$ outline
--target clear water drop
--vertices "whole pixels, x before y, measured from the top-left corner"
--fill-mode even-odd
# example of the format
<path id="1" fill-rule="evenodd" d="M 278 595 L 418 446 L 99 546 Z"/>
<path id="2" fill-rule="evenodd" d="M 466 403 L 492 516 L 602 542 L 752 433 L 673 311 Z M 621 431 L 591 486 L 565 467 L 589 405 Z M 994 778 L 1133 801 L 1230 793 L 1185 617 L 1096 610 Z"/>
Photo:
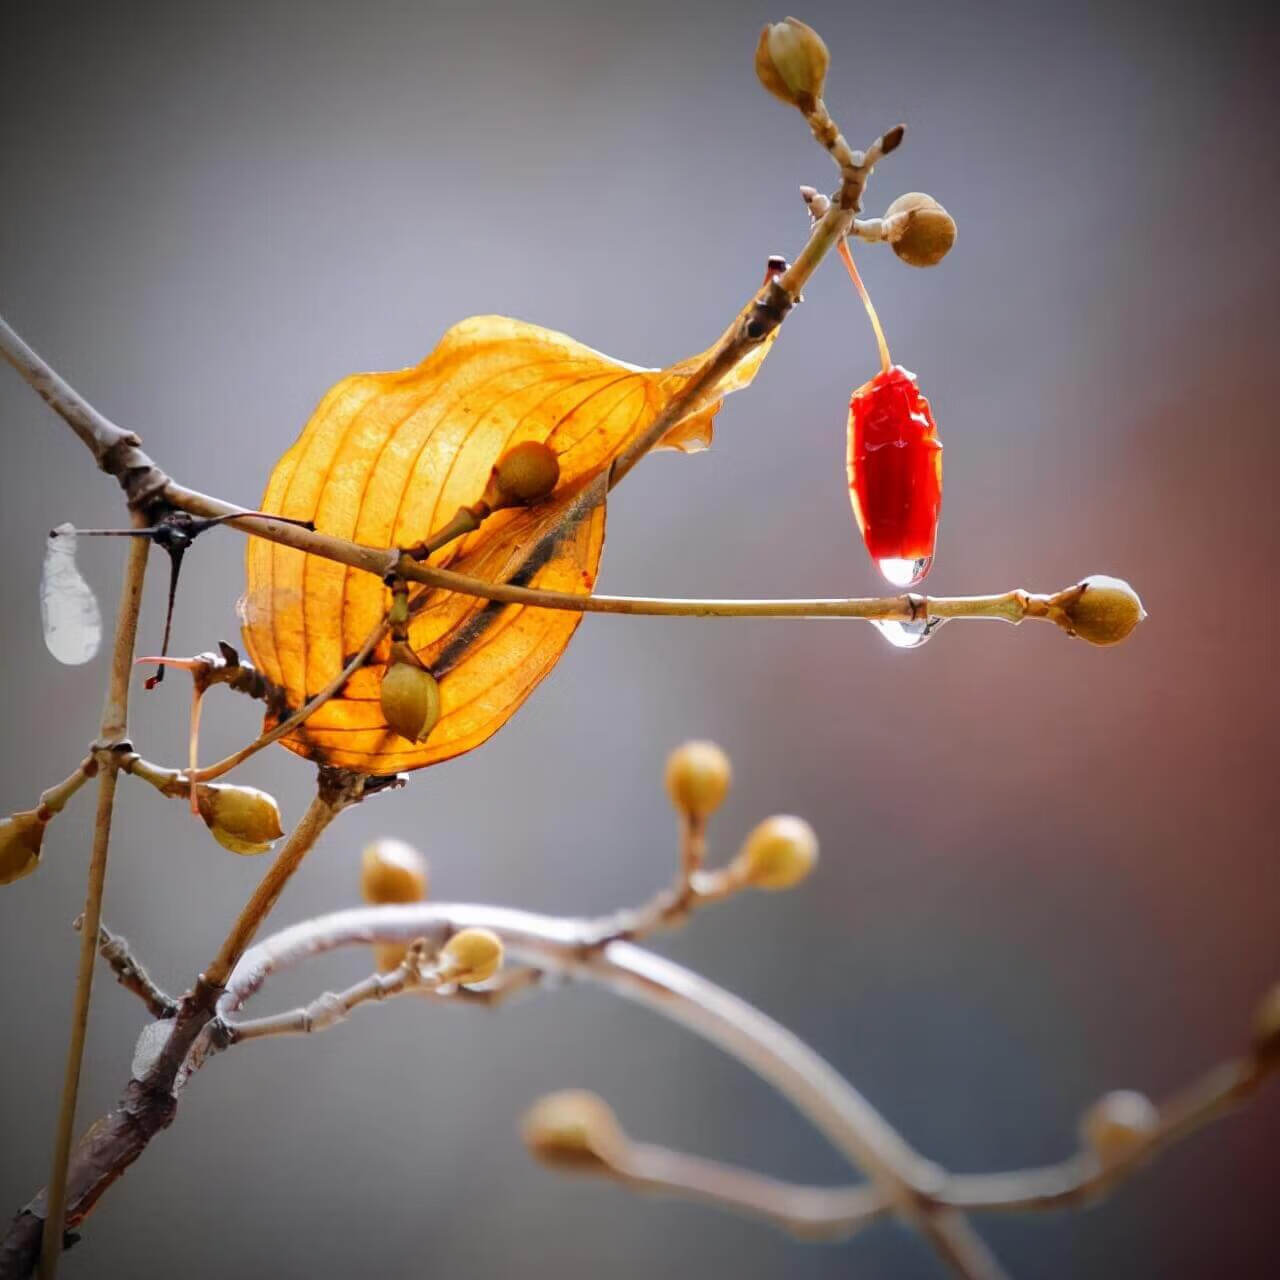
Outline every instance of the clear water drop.
<path id="1" fill-rule="evenodd" d="M 882 558 L 876 564 L 883 576 L 892 586 L 905 588 L 919 583 L 928 573 L 931 563 L 932 557 L 922 557 L 916 559 Z"/>
<path id="2" fill-rule="evenodd" d="M 101 613 L 96 598 L 75 564 L 76 535 L 73 525 L 65 524 L 53 530 L 47 540 L 40 589 L 41 618 L 46 646 L 54 658 L 66 665 L 80 665 L 89 661 L 96 655 L 100 646 L 102 631 Z"/>
<path id="3" fill-rule="evenodd" d="M 945 618 L 932 618 L 906 622 L 891 620 L 872 620 L 872 625 L 878 629 L 893 646 L 905 649 L 920 647 L 937 631 L 946 620 Z"/>

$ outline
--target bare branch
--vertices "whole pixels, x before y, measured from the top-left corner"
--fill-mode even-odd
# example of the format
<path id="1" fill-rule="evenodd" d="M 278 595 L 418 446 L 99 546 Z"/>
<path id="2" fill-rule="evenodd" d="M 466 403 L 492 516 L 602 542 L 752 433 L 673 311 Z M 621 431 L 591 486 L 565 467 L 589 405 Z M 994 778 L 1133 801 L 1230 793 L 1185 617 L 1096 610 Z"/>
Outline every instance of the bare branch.
<path id="1" fill-rule="evenodd" d="M 44 1226 L 41 1256 L 43 1280 L 54 1280 L 61 1254 L 66 1203 L 66 1183 L 93 980 L 119 764 L 109 752 L 98 774 L 99 793 L 83 918 L 84 922 L 62 1095 L 51 1163 L 48 1212 Z M 118 609 L 108 689 L 100 724 L 100 742 L 111 745 L 123 738 L 127 728 L 128 691 L 150 542 L 146 538 L 131 539 Z M 56 381 L 48 384 L 46 397 L 53 404 L 60 391 Z"/>
<path id="2" fill-rule="evenodd" d="M 118 983 L 141 1000 L 155 1019 L 172 1018 L 178 1009 L 178 1002 L 166 993 L 156 984 L 140 961 L 135 957 L 126 938 L 111 931 L 103 924 L 98 930 L 98 953 L 113 972 Z M 83 917 L 78 917 L 73 925 L 78 930 L 83 930 Z"/>

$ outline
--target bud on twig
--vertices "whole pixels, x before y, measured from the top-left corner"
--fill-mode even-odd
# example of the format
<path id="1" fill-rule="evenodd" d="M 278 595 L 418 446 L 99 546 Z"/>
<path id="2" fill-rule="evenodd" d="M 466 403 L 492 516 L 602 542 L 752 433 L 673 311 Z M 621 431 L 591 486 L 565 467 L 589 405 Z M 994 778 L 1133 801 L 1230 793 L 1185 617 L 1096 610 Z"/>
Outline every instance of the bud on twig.
<path id="1" fill-rule="evenodd" d="M 527 1147 L 536 1158 L 551 1166 L 583 1172 L 600 1171 L 611 1166 L 625 1149 L 627 1141 L 611 1108 L 596 1094 L 583 1090 L 566 1090 L 541 1097 L 526 1113 L 522 1122 L 522 1136 Z"/>
<path id="2" fill-rule="evenodd" d="M 1106 575 L 1091 575 L 1075 586 L 1050 599 L 1050 607 L 1060 609 L 1068 631 L 1095 645 L 1108 645 L 1124 640 L 1147 615 L 1136 592 L 1125 581 Z"/>
<path id="3" fill-rule="evenodd" d="M 532 504 L 550 496 L 559 480 L 560 468 L 557 454 L 545 443 L 529 440 L 514 446 L 503 454 L 494 466 L 481 501 L 483 505 L 495 510 Z"/>
<path id="4" fill-rule="evenodd" d="M 441 978 L 461 985 L 479 984 L 494 976 L 502 964 L 504 949 L 500 938 L 490 930 L 481 928 L 467 928 L 453 935 L 441 950 Z"/>
<path id="5" fill-rule="evenodd" d="M 767 890 L 788 889 L 806 878 L 816 864 L 818 853 L 818 842 L 812 827 L 804 819 L 791 815 L 776 815 L 763 821 L 750 833 L 729 869 L 752 887 Z"/>
<path id="6" fill-rule="evenodd" d="M 1253 1029 L 1253 1044 L 1256 1053 L 1263 1056 L 1280 1055 L 1280 982 L 1270 989 L 1259 1004 L 1255 1014 Z"/>
<path id="7" fill-rule="evenodd" d="M 35 811 L 22 811 L 0 820 L 0 885 L 7 885 L 33 872 L 38 865 L 45 826 Z"/>
<path id="8" fill-rule="evenodd" d="M 1119 1090 L 1107 1094 L 1092 1105 L 1083 1115 L 1080 1124 L 1081 1142 L 1097 1157 L 1103 1168 L 1110 1168 L 1124 1160 L 1143 1147 L 1158 1126 L 1158 1113 L 1153 1103 L 1142 1093 L 1128 1090 Z"/>
<path id="9" fill-rule="evenodd" d="M 412 903 L 425 900 L 428 894 L 429 877 L 427 863 L 422 854 L 405 842 L 392 838 L 382 838 L 367 846 L 361 855 L 361 890 L 365 901 L 377 905 Z M 402 943 L 381 942 L 374 945 L 375 962 L 379 972 L 386 973 L 393 971 L 403 963 L 409 947 Z"/>
<path id="10" fill-rule="evenodd" d="M 829 52 L 821 37 L 809 25 L 789 16 L 782 22 L 766 25 L 762 31 L 756 50 L 755 67 L 758 78 L 765 89 L 783 101 L 807 113 L 813 108 L 815 100 L 821 97 L 829 64 Z"/>
<path id="11" fill-rule="evenodd" d="M 939 202 L 925 193 L 913 192 L 899 197 L 888 208 L 883 219 L 885 235 L 898 258 L 912 266 L 925 267 L 936 265 L 954 245 L 957 233 L 955 221 Z"/>
<path id="12" fill-rule="evenodd" d="M 232 852 L 244 855 L 264 853 L 283 833 L 278 806 L 270 795 L 256 788 L 224 784 L 201 784 L 196 789 L 196 803 L 198 811 L 217 841 Z"/>
<path id="13" fill-rule="evenodd" d="M 433 675 L 425 669 L 406 644 L 398 643 L 392 646 L 391 662 L 383 676 L 379 693 L 381 710 L 388 724 L 396 733 L 412 742 L 424 741 L 440 717 L 440 699 L 439 686 Z"/>
<path id="14" fill-rule="evenodd" d="M 668 758 L 665 774 L 666 787 L 672 802 L 677 810 L 695 819 L 705 819 L 721 806 L 729 790 L 732 774 L 729 758 L 717 744 L 707 741 L 690 741 L 677 748 Z"/>

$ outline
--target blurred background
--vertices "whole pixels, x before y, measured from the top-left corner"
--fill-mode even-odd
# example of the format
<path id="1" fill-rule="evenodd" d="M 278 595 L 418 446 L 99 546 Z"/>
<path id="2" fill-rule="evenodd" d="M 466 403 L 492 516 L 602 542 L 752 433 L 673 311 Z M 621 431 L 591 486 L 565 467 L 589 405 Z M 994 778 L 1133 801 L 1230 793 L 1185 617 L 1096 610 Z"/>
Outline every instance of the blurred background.
<path id="1" fill-rule="evenodd" d="M 1280 974 L 1280 868 L 1275 841 L 1277 437 L 1273 378 L 1280 317 L 1275 9 L 1251 4 L 810 3 L 802 12 L 832 49 L 828 103 L 855 146 L 902 118 L 910 136 L 870 184 L 870 215 L 907 189 L 933 192 L 959 220 L 959 244 L 941 268 L 917 272 L 873 245 L 857 255 L 898 360 L 919 374 L 946 441 L 946 500 L 933 593 L 1057 589 L 1092 571 L 1131 579 L 1151 616 L 1127 645 L 1101 652 L 1040 625 L 954 624 L 917 652 L 896 651 L 863 623 L 588 618 L 557 671 L 492 743 L 348 814 L 326 837 L 273 916 L 274 927 L 354 902 L 359 848 L 379 833 L 413 839 L 431 858 L 435 896 L 577 914 L 641 901 L 672 873 L 676 836 L 659 777 L 667 750 L 687 736 L 714 737 L 733 755 L 737 783 L 712 839 L 723 857 L 768 812 L 805 814 L 824 842 L 819 873 L 792 894 L 749 896 L 709 912 L 658 947 L 779 1017 L 850 1077 L 920 1149 L 952 1168 L 991 1171 L 1065 1156 L 1082 1107 L 1113 1086 L 1162 1094 L 1243 1045 L 1256 999 Z M 0 304 L 18 331 L 178 478 L 249 505 L 327 386 L 348 372 L 416 363 L 459 317 L 494 310 L 552 326 L 623 359 L 660 366 L 706 346 L 757 283 L 769 252 L 795 254 L 807 232 L 797 186 L 835 182 L 800 118 L 757 88 L 750 61 L 760 23 L 782 12 L 752 3 L 91 5 L 9 0 L 0 19 Z M 216 1060 L 192 1085 L 177 1122 L 106 1199 L 64 1268 L 68 1277 L 538 1275 L 935 1276 L 938 1266 L 916 1238 L 887 1225 L 843 1246 L 803 1246 L 758 1225 L 543 1172 L 519 1148 L 517 1117 L 542 1092 L 573 1085 L 600 1091 L 634 1134 L 793 1179 L 838 1183 L 849 1170 L 794 1112 L 745 1071 L 657 1018 L 577 988 L 489 1015 L 403 1003 L 366 1012 L 322 1038 L 268 1042 Z M 653 457 L 614 498 L 601 589 L 638 594 L 804 596 L 880 593 L 850 516 L 843 466 L 846 398 L 876 367 L 862 310 L 834 260 L 814 280 L 752 391 L 727 402 L 712 453 Z M 1280 1090 L 1180 1146 L 1098 1208 L 1063 1216 L 984 1220 L 983 1233 L 1016 1276 L 1275 1276 Z M 47 528 L 120 524 L 119 494 L 17 376 L 0 367 L 3 811 L 26 806 L 73 767 L 96 728 L 107 660 L 61 669 L 41 643 L 36 591 Z M 50 831 L 41 872 L 0 894 L 0 1207 L 18 1208 L 44 1180 L 62 1070 L 92 809 L 86 792 Z M 189 983 L 266 866 L 222 851 L 183 809 L 124 783 L 104 915 L 172 990 Z M 190 553 L 175 625 L 175 653 L 236 639 L 243 539 L 213 532 Z M 100 972 L 79 1115 L 86 1125 L 125 1082 L 141 1008 Z M 138 677 L 132 731 L 145 756 L 177 764 L 189 709 L 181 678 L 145 695 Z M 253 735 L 257 709 L 223 694 L 206 708 L 203 754 L 212 760 Z M 280 749 L 243 774 L 301 814 L 312 770 Z M 262 1012 L 368 970 L 351 954 L 274 985 Z M 107 613 L 114 609 L 123 549 L 101 540 L 80 555 Z M 141 650 L 159 647 L 165 574 L 155 558 Z"/>

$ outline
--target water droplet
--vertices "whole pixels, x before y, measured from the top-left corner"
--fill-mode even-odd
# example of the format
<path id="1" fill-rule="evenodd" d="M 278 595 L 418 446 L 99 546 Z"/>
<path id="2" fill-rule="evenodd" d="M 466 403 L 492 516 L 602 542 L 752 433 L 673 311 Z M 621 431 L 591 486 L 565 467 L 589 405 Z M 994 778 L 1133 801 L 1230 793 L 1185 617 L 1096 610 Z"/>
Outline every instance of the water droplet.
<path id="1" fill-rule="evenodd" d="M 928 573 L 931 563 L 932 557 L 924 557 L 916 559 L 882 558 L 876 563 L 884 578 L 894 587 L 908 587 L 919 583 Z"/>
<path id="2" fill-rule="evenodd" d="M 872 625 L 876 627 L 894 647 L 907 649 L 921 647 L 947 619 L 935 618 L 905 622 L 893 620 L 872 620 Z"/>
<path id="3" fill-rule="evenodd" d="M 47 540 L 40 590 L 41 617 L 45 642 L 50 653 L 60 662 L 67 665 L 79 665 L 92 660 L 100 646 L 102 630 L 101 614 L 96 598 L 75 564 L 75 529 L 69 524 L 65 524 L 52 531 Z"/>

